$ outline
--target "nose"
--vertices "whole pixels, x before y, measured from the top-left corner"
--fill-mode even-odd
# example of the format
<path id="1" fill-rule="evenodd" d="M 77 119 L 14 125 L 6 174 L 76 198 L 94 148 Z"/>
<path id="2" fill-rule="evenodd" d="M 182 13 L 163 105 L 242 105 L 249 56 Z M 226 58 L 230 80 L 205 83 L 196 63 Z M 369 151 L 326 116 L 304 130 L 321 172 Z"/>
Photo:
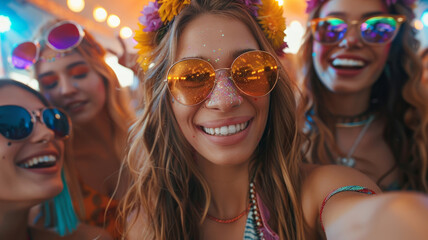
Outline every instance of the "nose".
<path id="1" fill-rule="evenodd" d="M 348 26 L 348 28 L 346 34 L 339 44 L 340 47 L 348 48 L 359 47 L 363 47 L 362 40 L 360 36 L 358 21 L 352 21 Z"/>
<path id="2" fill-rule="evenodd" d="M 62 95 L 65 96 L 69 96 L 74 94 L 78 91 L 78 87 L 77 83 L 71 80 L 64 76 L 62 76 L 60 82 L 60 90 Z"/>
<path id="3" fill-rule="evenodd" d="M 230 78 L 229 69 L 220 69 L 216 71 L 216 83 L 212 92 L 205 103 L 206 108 L 217 109 L 223 111 L 228 111 L 235 107 L 239 106 L 243 102 L 243 98 L 240 94 L 239 90 L 235 86 Z"/>
<path id="4" fill-rule="evenodd" d="M 44 143 L 52 141 L 55 137 L 55 135 L 54 131 L 50 129 L 43 123 L 41 121 L 39 117 L 36 118 L 38 118 L 34 125 L 33 126 L 33 132 L 31 136 L 31 138 L 32 142 L 37 143 Z M 39 115 L 38 112 L 37 115 Z"/>

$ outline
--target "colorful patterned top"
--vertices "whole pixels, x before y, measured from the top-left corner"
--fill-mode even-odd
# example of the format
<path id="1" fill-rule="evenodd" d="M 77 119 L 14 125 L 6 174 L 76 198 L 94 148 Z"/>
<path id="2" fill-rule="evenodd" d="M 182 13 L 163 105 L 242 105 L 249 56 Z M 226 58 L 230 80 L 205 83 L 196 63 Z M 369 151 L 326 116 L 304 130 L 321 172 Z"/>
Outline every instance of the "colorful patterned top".
<path id="1" fill-rule="evenodd" d="M 85 185 L 84 183 L 80 182 L 83 198 L 83 202 L 85 209 L 85 216 L 84 221 L 85 223 L 103 228 L 112 235 L 113 239 L 120 239 L 120 234 L 118 231 L 116 220 L 118 204 L 118 200 L 113 200 L 109 203 L 111 198 L 98 192 L 89 186 Z M 106 213 L 107 207 L 108 209 Z"/>

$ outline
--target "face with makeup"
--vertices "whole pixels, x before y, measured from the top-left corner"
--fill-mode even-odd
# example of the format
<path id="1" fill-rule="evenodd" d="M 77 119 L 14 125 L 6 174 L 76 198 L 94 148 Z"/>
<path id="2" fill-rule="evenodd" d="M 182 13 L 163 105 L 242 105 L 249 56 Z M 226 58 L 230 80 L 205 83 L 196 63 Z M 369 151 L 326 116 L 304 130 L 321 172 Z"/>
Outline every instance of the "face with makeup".
<path id="1" fill-rule="evenodd" d="M 175 117 L 184 136 L 197 153 L 197 161 L 201 164 L 208 163 L 218 165 L 235 165 L 247 162 L 256 148 L 263 134 L 266 124 L 269 106 L 269 96 L 257 97 L 249 97 L 238 90 L 231 80 L 229 71 L 221 68 L 229 68 L 236 57 L 247 51 L 259 49 L 258 43 L 246 25 L 237 20 L 223 16 L 210 14 L 203 14 L 190 22 L 184 29 L 178 43 L 176 61 L 188 58 L 200 58 L 210 62 L 215 69 L 222 69 L 216 71 L 216 84 L 210 96 L 202 103 L 192 106 L 186 106 L 175 101 L 171 103 Z"/>
<path id="2" fill-rule="evenodd" d="M 61 179 L 61 170 L 63 162 L 63 157 L 64 145 L 63 141 L 56 138 L 53 131 L 37 120 L 30 135 L 26 138 L 21 140 L 11 140 L 0 134 L 0 204 L 13 202 L 31 205 L 34 205 L 44 200 L 51 198 L 60 193 L 63 187 Z M 27 91 L 15 86 L 6 86 L 0 88 L 0 106 L 7 105 L 18 105 L 30 111 L 36 111 L 45 107 L 41 101 L 35 96 Z"/>
<path id="3" fill-rule="evenodd" d="M 314 40 L 313 43 L 313 62 L 316 72 L 324 86 L 331 92 L 342 94 L 357 94 L 363 92 L 370 92 L 371 87 L 377 80 L 383 71 L 388 56 L 391 43 L 386 44 L 372 45 L 363 42 L 357 25 L 349 25 L 346 35 L 338 44 L 328 45 L 322 44 Z M 381 13 L 387 13 L 387 9 L 383 0 L 364 0 L 360 1 L 346 0 L 329 0 L 321 7 L 320 18 L 331 16 L 338 17 L 344 20 L 349 24 L 352 21 L 375 15 Z"/>
<path id="4" fill-rule="evenodd" d="M 46 61 L 39 62 L 36 67 L 38 75 L 37 77 L 39 82 L 40 88 L 45 95 L 54 105 L 64 109 L 75 123 L 82 124 L 89 122 L 103 110 L 106 100 L 106 92 L 105 85 L 101 77 L 81 55 L 75 51 L 63 57 L 59 57 L 50 62 Z M 58 53 L 47 46 L 41 54 L 42 58 L 48 59 Z"/>

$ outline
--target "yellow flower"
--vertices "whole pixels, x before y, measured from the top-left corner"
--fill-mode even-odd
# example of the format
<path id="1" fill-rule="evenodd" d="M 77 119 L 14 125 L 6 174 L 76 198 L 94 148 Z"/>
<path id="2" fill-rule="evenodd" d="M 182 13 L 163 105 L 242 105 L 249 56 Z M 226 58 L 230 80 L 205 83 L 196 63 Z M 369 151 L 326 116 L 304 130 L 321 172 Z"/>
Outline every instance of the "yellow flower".
<path id="1" fill-rule="evenodd" d="M 135 34 L 134 39 L 136 40 L 137 44 L 134 49 L 138 49 L 138 57 L 137 61 L 145 72 L 147 70 L 150 63 L 151 55 L 153 47 L 154 36 L 154 32 L 145 32 L 142 30 L 146 27 L 138 23 L 139 29 L 135 31 Z"/>
<path id="2" fill-rule="evenodd" d="M 286 27 L 286 22 L 283 16 L 283 7 L 278 5 L 277 1 L 273 0 L 261 0 L 261 5 L 259 5 L 258 14 L 259 15 L 258 20 L 260 24 L 268 39 L 272 42 L 274 49 L 280 48 L 284 41 L 285 34 L 284 31 Z"/>
<path id="3" fill-rule="evenodd" d="M 185 6 L 190 4 L 190 0 L 159 0 L 158 2 L 160 6 L 158 11 L 162 21 L 164 23 L 170 22 Z"/>

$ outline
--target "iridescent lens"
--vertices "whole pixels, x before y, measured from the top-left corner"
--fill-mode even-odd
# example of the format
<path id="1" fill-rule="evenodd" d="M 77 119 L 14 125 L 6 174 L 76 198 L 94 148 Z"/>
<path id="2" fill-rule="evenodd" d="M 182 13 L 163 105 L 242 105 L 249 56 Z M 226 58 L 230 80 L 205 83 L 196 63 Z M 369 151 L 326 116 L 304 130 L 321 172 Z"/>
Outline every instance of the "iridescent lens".
<path id="1" fill-rule="evenodd" d="M 269 93 L 274 87 L 277 81 L 278 77 L 278 67 L 276 61 L 273 56 L 265 52 L 259 51 L 252 51 L 243 54 L 238 57 L 233 63 L 231 69 L 231 74 L 234 82 L 237 88 L 247 95 L 256 97 L 265 95 Z"/>
<path id="2" fill-rule="evenodd" d="M 393 39 L 397 30 L 397 21 L 392 17 L 382 16 L 373 17 L 368 19 L 361 24 L 361 33 L 364 40 L 370 43 L 383 43 L 388 42 Z"/>
<path id="3" fill-rule="evenodd" d="M 341 19 L 328 17 L 330 18 L 321 19 L 314 22 L 312 27 L 314 39 L 319 42 L 324 43 L 335 43 L 339 41 L 344 37 L 347 30 L 347 24 Z"/>
<path id="4" fill-rule="evenodd" d="M 38 53 L 38 49 L 36 45 L 34 43 L 30 42 L 24 42 L 13 49 L 12 54 L 12 60 L 11 58 L 12 63 L 16 68 L 21 69 L 27 69 L 33 65 L 36 61 Z"/>
<path id="5" fill-rule="evenodd" d="M 79 44 L 82 37 L 81 33 L 76 25 L 72 23 L 64 23 L 54 28 L 48 33 L 47 40 L 50 44 L 55 50 L 64 51 L 76 46 L 78 44 Z"/>
<path id="6" fill-rule="evenodd" d="M 187 59 L 176 63 L 171 67 L 167 75 L 168 87 L 173 97 L 179 102 L 185 105 L 194 105 L 203 101 L 210 93 L 213 87 L 215 80 L 215 73 L 213 68 L 208 62 L 198 59 Z"/>
<path id="7" fill-rule="evenodd" d="M 70 128 L 68 118 L 66 114 L 57 109 L 53 108 L 48 108 L 43 111 L 42 115 L 44 124 L 55 133 L 55 136 L 62 138 L 68 136 L 70 131 Z"/>
<path id="8" fill-rule="evenodd" d="M 13 105 L 7 105 L 3 106 L 0 106 L 0 133 L 6 138 L 12 140 L 18 140 L 23 139 L 29 136 L 33 128 L 33 124 L 31 116 L 27 110 L 21 107 Z"/>

